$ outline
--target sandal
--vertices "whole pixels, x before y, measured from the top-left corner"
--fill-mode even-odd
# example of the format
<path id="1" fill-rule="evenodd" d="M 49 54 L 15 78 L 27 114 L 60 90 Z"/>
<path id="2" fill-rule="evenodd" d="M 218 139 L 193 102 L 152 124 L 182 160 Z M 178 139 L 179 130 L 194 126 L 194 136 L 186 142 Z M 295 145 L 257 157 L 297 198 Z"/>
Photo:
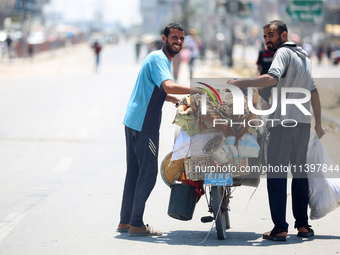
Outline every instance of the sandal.
<path id="1" fill-rule="evenodd" d="M 117 228 L 116 232 L 124 233 L 129 231 L 130 227 L 126 228 L 121 229 Z"/>
<path id="2" fill-rule="evenodd" d="M 274 227 L 272 231 L 264 233 L 263 235 L 263 239 L 275 241 L 286 241 L 287 237 L 288 236 L 277 236 L 278 234 L 283 233 L 287 233 L 289 232 L 285 229 L 282 229 Z"/>
<path id="3" fill-rule="evenodd" d="M 304 225 L 306 226 L 302 226 L 298 227 L 298 229 L 302 227 L 304 227 L 309 231 L 307 232 L 301 232 L 299 231 L 297 235 L 299 237 L 309 237 L 314 236 L 314 232 L 312 228 L 311 229 L 311 225 Z"/>
<path id="4" fill-rule="evenodd" d="M 138 233 L 129 233 L 128 236 L 135 236 L 133 237 L 142 236 L 161 236 L 163 233 L 160 231 L 151 226 L 149 226 L 148 224 L 146 225 L 147 229 L 146 232 Z"/>

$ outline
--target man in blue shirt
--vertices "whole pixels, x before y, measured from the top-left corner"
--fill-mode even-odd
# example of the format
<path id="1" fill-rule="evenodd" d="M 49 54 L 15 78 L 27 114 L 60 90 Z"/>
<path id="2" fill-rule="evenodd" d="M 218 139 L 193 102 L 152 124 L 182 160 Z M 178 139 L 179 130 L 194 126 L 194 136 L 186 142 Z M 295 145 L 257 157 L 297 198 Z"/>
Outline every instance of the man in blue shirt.
<path id="1" fill-rule="evenodd" d="M 185 34 L 184 28 L 179 23 L 171 23 L 165 27 L 162 39 L 164 44 L 162 49 L 150 53 L 145 59 L 142 65 L 134 88 L 131 95 L 124 120 L 126 140 L 127 158 L 127 169 L 120 217 L 120 221 L 117 232 L 129 232 L 129 236 L 158 236 L 163 233 L 148 225 L 144 225 L 143 216 L 146 201 L 155 185 L 158 168 L 158 160 L 159 130 L 161 121 L 162 107 L 165 100 L 176 104 L 181 98 L 168 94 L 186 94 L 190 93 L 190 87 L 173 83 L 171 75 L 171 61 L 174 56 L 179 53 L 183 46 Z"/>

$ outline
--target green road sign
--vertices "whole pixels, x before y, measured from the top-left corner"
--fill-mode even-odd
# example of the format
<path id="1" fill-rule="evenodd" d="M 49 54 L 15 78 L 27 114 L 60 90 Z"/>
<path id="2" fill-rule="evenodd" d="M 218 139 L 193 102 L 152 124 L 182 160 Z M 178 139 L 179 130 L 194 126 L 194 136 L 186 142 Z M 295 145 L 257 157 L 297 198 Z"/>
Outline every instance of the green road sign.
<path id="1" fill-rule="evenodd" d="M 322 0 L 316 0 L 312 1 L 306 0 L 296 0 L 298 1 L 292 0 L 288 5 L 285 11 L 289 14 L 293 21 L 314 22 L 321 19 L 323 11 L 323 4 Z"/>

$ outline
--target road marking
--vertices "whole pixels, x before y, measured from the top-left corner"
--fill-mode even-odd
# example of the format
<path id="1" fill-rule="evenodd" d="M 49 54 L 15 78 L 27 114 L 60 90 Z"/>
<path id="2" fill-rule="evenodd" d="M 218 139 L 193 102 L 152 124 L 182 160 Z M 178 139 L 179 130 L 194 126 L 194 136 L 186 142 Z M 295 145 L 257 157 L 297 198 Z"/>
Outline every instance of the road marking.
<path id="1" fill-rule="evenodd" d="M 69 169 L 69 168 L 73 162 L 74 160 L 74 158 L 72 157 L 63 157 L 54 168 L 53 171 L 54 172 L 64 172 Z"/>
<path id="2" fill-rule="evenodd" d="M 27 214 L 28 213 L 11 213 L 1 222 L 0 223 L 0 242 L 14 229 Z"/>

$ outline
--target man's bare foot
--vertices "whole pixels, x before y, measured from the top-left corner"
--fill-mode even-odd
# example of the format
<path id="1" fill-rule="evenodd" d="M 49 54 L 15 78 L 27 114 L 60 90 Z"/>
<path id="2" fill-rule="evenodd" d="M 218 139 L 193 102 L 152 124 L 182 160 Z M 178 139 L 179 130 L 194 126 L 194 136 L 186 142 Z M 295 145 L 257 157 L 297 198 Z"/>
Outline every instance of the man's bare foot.
<path id="1" fill-rule="evenodd" d="M 119 229 L 128 229 L 130 226 L 130 224 L 123 224 L 119 223 L 118 228 Z"/>
<path id="2" fill-rule="evenodd" d="M 314 236 L 314 232 L 310 225 L 305 225 L 307 226 L 303 226 L 298 228 L 298 232 L 297 236 L 302 237 L 309 237 Z"/>
<path id="3" fill-rule="evenodd" d="M 305 227 L 299 227 L 298 230 L 298 232 L 304 233 L 308 233 L 308 229 Z"/>
<path id="4" fill-rule="evenodd" d="M 147 224 L 146 226 L 137 227 L 131 226 L 130 227 L 128 235 L 131 236 L 160 236 L 163 234 L 162 232 Z"/>
<path id="5" fill-rule="evenodd" d="M 288 235 L 288 233 L 286 232 L 282 232 L 278 233 L 274 236 L 279 237 L 287 237 Z M 271 233 L 271 231 L 266 233 L 265 234 L 269 236 Z"/>
<path id="6" fill-rule="evenodd" d="M 129 233 L 133 234 L 134 233 L 143 233 L 147 231 L 147 227 L 146 226 L 142 226 L 138 227 L 130 226 L 130 228 Z"/>
<path id="7" fill-rule="evenodd" d="M 286 232 L 282 232 L 277 234 L 276 235 L 276 236 L 287 237 L 288 235 L 288 233 Z"/>
<path id="8" fill-rule="evenodd" d="M 278 229 L 274 227 L 272 231 L 267 232 L 263 234 L 263 239 L 265 239 L 275 241 L 286 241 L 288 234 L 286 230 L 284 229 Z"/>

